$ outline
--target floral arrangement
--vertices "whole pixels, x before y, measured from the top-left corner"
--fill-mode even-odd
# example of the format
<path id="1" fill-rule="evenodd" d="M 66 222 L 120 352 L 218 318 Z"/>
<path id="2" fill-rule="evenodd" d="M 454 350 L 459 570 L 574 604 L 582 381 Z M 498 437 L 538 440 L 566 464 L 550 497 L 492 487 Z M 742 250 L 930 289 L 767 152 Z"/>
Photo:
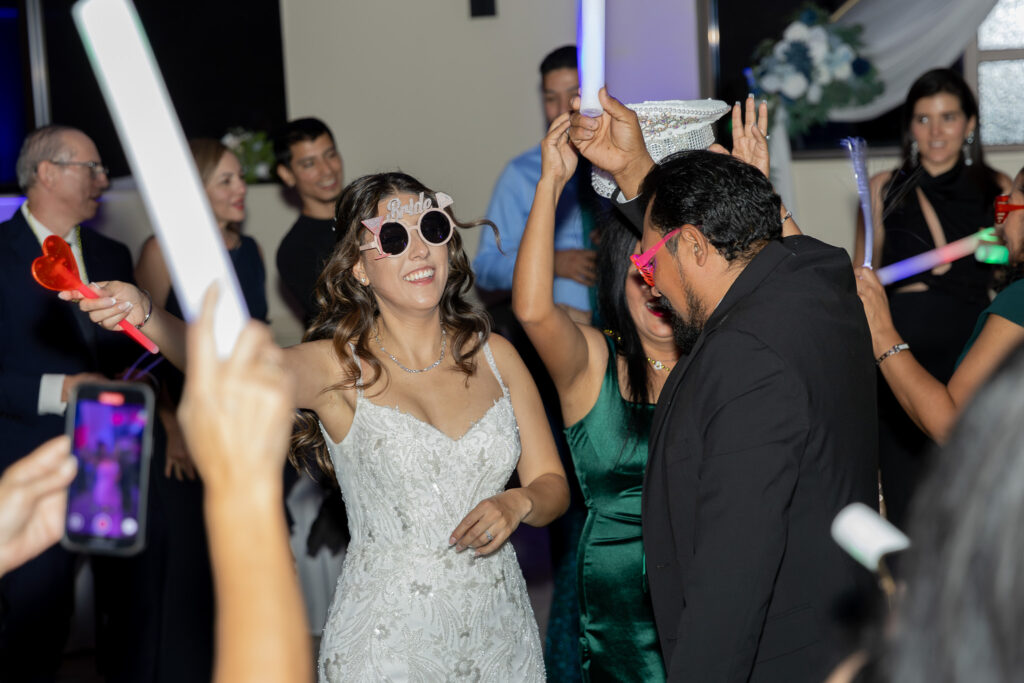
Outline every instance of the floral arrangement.
<path id="1" fill-rule="evenodd" d="M 877 97 L 884 88 L 873 65 L 857 53 L 862 44 L 859 37 L 862 30 L 860 26 L 840 26 L 829 22 L 829 14 L 815 5 L 807 5 L 787 28 L 778 42 L 764 41 L 755 53 L 756 66 L 745 71 L 750 85 L 757 95 L 765 96 L 773 107 L 784 106 L 788 115 L 788 131 L 790 135 L 799 135 L 814 125 L 824 123 L 832 109 L 865 104 Z"/>
<path id="2" fill-rule="evenodd" d="M 273 146 L 266 131 L 252 131 L 239 127 L 231 129 L 221 138 L 221 142 L 237 156 L 241 164 L 243 176 L 247 183 L 266 182 L 272 180 L 271 173 L 275 165 Z"/>

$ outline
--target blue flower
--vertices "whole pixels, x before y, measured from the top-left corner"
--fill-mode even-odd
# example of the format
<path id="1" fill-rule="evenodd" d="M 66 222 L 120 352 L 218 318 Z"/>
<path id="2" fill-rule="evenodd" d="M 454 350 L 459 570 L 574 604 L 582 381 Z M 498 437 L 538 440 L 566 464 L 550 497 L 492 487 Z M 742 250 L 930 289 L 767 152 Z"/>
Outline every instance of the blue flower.
<path id="1" fill-rule="evenodd" d="M 853 73 L 859 77 L 866 75 L 869 71 L 872 65 L 868 61 L 862 58 L 858 57 L 853 61 L 852 66 Z"/>
<path id="2" fill-rule="evenodd" d="M 811 76 L 813 65 L 810 51 L 807 44 L 802 42 L 792 42 L 786 54 L 787 61 L 796 69 L 809 78 Z"/>
<path id="3" fill-rule="evenodd" d="M 816 25 L 818 22 L 816 13 L 811 9 L 806 9 L 799 14 L 799 20 L 803 23 L 809 26 Z"/>

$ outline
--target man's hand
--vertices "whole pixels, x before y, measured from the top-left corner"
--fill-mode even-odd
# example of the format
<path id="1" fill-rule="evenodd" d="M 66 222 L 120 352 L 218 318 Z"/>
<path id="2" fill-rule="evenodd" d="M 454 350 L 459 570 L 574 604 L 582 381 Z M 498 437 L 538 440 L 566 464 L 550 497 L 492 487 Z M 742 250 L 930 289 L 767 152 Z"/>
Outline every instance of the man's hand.
<path id="1" fill-rule="evenodd" d="M 596 251 L 584 249 L 571 249 L 567 250 L 556 251 L 554 255 L 554 268 L 556 276 L 571 279 L 586 286 L 593 286 L 596 281 Z"/>
<path id="2" fill-rule="evenodd" d="M 77 462 L 70 452 L 70 440 L 65 436 L 59 436 L 44 443 L 28 455 L 9 466 L 0 479 L 0 576 L 17 567 L 53 545 L 63 535 L 64 519 L 67 503 L 67 488 L 77 473 Z"/>
<path id="3" fill-rule="evenodd" d="M 66 375 L 63 382 L 61 393 L 61 401 L 67 403 L 72 389 L 80 384 L 88 382 L 104 382 L 108 381 L 106 377 L 101 374 L 95 373 L 91 373 L 86 372 L 72 375 Z"/>
<path id="4" fill-rule="evenodd" d="M 631 199 L 637 195 L 643 180 L 650 169 L 655 165 L 647 150 L 636 113 L 611 96 L 602 88 L 599 92 L 599 99 L 604 110 L 601 116 L 590 118 L 579 113 L 580 97 L 572 99 L 569 135 L 570 139 L 583 156 L 596 166 L 611 173 L 617 185 L 627 198 Z"/>
<path id="5" fill-rule="evenodd" d="M 721 145 L 717 144 L 710 145 L 709 150 L 717 153 L 730 154 L 739 160 L 754 166 L 763 173 L 766 178 L 770 178 L 770 164 L 767 138 L 768 118 L 767 101 L 762 101 L 755 116 L 755 99 L 753 95 L 749 95 L 745 102 L 745 117 L 741 112 L 741 106 L 737 101 L 732 110 L 732 126 L 733 148 L 731 153 Z"/>
<path id="6" fill-rule="evenodd" d="M 229 358 L 223 362 L 218 358 L 213 335 L 213 319 L 216 294 L 212 289 L 207 293 L 200 316 L 188 329 L 187 348 L 189 367 L 178 415 L 193 461 L 209 492 L 242 487 L 250 490 L 281 485 L 281 472 L 288 449 L 294 410 L 294 378 L 283 368 L 283 351 L 273 343 L 268 326 L 251 320 L 241 333 Z"/>

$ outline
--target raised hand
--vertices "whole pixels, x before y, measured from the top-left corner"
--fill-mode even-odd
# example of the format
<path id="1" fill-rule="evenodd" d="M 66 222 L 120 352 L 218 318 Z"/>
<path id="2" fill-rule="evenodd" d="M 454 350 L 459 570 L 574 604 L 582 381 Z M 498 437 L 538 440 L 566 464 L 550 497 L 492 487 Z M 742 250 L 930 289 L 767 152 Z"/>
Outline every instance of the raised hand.
<path id="1" fill-rule="evenodd" d="M 857 293 L 862 302 L 872 338 L 873 347 L 877 355 L 900 341 L 892 319 L 886 293 L 875 272 L 871 268 L 859 267 L 855 269 Z"/>
<path id="2" fill-rule="evenodd" d="M 568 111 L 554 120 L 541 144 L 542 162 L 542 176 L 550 177 L 561 188 L 570 180 L 577 167 L 578 159 L 576 151 L 569 139 L 568 134 L 570 124 Z"/>
<path id="3" fill-rule="evenodd" d="M 629 198 L 636 196 L 643 179 L 654 163 L 646 148 L 637 114 L 606 93 L 603 87 L 599 92 L 599 98 L 604 110 L 601 116 L 590 118 L 579 113 L 580 97 L 572 99 L 571 108 L 569 138 L 584 157 L 596 166 L 611 173 L 622 192 Z"/>
<path id="4" fill-rule="evenodd" d="M 733 148 L 731 152 L 717 142 L 709 147 L 709 151 L 728 154 L 759 169 L 766 177 L 770 177 L 770 166 L 767 136 L 768 124 L 768 115 L 767 102 L 763 100 L 756 106 L 754 97 L 751 93 L 746 99 L 741 112 L 741 104 L 737 101 L 732 110 L 732 128 Z"/>
<path id="5" fill-rule="evenodd" d="M 213 335 L 215 294 L 207 292 L 200 316 L 189 329 L 187 338 L 189 366 L 178 416 L 192 459 L 208 490 L 224 490 L 236 486 L 252 488 L 280 486 L 280 473 L 287 454 L 294 408 L 293 378 L 283 366 L 283 351 L 274 345 L 268 326 L 251 320 L 239 336 L 231 356 L 223 361 L 218 358 Z"/>

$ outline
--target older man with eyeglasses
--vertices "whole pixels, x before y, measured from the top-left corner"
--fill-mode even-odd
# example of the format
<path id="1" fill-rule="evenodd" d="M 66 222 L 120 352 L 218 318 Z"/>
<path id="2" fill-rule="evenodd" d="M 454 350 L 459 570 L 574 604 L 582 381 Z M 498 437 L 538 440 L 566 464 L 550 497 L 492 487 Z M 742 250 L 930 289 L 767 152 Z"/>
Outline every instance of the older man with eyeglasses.
<path id="1" fill-rule="evenodd" d="M 64 412 L 69 391 L 80 382 L 114 377 L 139 355 L 126 335 L 104 331 L 32 279 L 30 267 L 46 237 L 57 234 L 71 245 L 83 282 L 133 278 L 131 255 L 125 246 L 81 225 L 96 215 L 99 198 L 109 185 L 107 171 L 92 140 L 80 130 L 63 126 L 48 126 L 28 134 L 17 161 L 18 182 L 28 198 L 11 219 L 0 226 L 0 363 L 0 472 L 64 428 Z M 48 680 L 59 666 L 73 606 L 74 556 L 57 546 L 0 579 L 0 680 Z"/>

